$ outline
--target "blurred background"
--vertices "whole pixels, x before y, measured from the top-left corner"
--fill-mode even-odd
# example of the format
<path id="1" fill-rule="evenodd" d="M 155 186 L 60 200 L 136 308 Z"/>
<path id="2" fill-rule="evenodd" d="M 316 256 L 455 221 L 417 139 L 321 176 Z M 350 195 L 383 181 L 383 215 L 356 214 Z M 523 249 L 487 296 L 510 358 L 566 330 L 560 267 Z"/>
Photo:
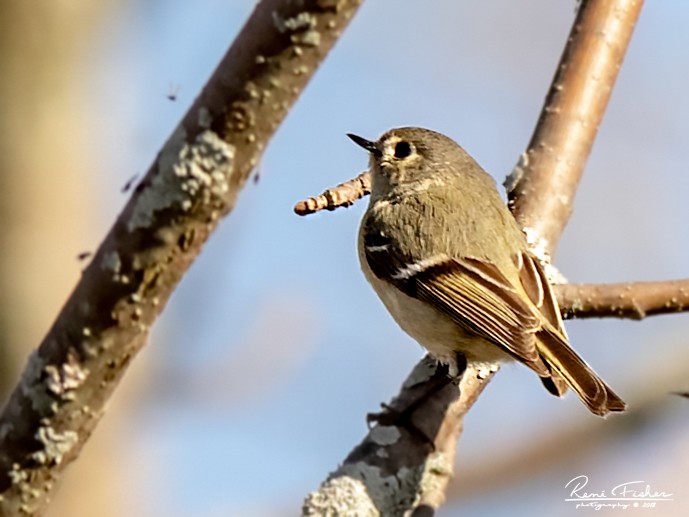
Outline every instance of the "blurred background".
<path id="1" fill-rule="evenodd" d="M 423 350 L 397 328 L 359 272 L 354 239 L 366 201 L 349 209 L 300 218 L 291 212 L 295 202 L 354 176 L 366 167 L 367 156 L 344 136 L 349 131 L 372 139 L 391 127 L 418 124 L 455 137 L 501 184 L 528 142 L 574 16 L 574 2 L 545 0 L 440 1 L 381 0 L 366 2 L 271 143 L 233 213 L 222 224 L 173 297 L 143 353 L 135 360 L 81 458 L 69 468 L 49 516 L 277 516 L 297 514 L 303 500 L 366 434 L 365 415 L 393 396 Z M 77 255 L 95 250 L 130 193 L 121 192 L 126 182 L 145 171 L 253 9 L 254 0 L 1 2 L 0 9 L 0 387 L 3 399 L 14 384 L 30 350 L 38 344 L 88 262 Z M 618 484 L 637 480 L 674 496 L 655 509 L 656 515 L 679 516 L 689 513 L 689 493 L 684 479 L 689 467 L 689 401 L 667 393 L 689 389 L 689 313 L 636 322 L 605 320 L 573 321 L 567 325 L 574 346 L 629 404 L 634 412 L 599 422 L 571 395 L 562 400 L 549 396 L 532 373 L 516 366 L 504 367 L 469 414 L 458 450 L 456 480 L 439 515 L 582 515 L 567 499 L 566 483 L 580 474 L 589 476 L 588 491 L 609 490 Z M 679 1 L 646 2 L 554 263 L 573 283 L 688 278 L 689 106 L 689 3 Z M 621 510 L 603 510 L 598 514 L 621 515 Z"/>

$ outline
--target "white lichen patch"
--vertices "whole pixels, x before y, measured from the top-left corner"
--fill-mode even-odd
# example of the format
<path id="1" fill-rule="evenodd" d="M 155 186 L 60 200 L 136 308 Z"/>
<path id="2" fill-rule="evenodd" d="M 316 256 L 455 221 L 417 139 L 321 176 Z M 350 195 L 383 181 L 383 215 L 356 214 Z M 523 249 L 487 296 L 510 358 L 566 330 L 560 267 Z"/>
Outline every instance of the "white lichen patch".
<path id="1" fill-rule="evenodd" d="M 212 117 L 209 110 L 205 107 L 201 107 L 198 111 L 198 122 L 199 126 L 205 129 L 209 129 L 212 122 Z"/>
<path id="2" fill-rule="evenodd" d="M 66 362 L 60 365 L 45 365 L 44 370 L 46 377 L 46 386 L 48 391 L 64 400 L 73 400 L 74 396 L 73 391 L 79 388 L 87 378 L 89 374 L 89 370 L 82 367 L 73 355 L 69 354 Z"/>
<path id="3" fill-rule="evenodd" d="M 115 251 L 111 251 L 104 255 L 101 261 L 101 266 L 103 270 L 113 272 L 112 281 L 124 284 L 129 284 L 129 279 L 126 274 L 121 274 L 122 262 L 119 254 Z M 84 307 L 82 310 L 82 314 L 88 314 L 89 307 Z"/>
<path id="4" fill-rule="evenodd" d="M 291 42 L 296 45 L 315 47 L 319 46 L 321 41 L 321 34 L 316 30 L 318 19 L 313 14 L 306 12 L 302 12 L 295 16 L 290 18 L 283 18 L 275 11 L 272 13 L 274 26 L 281 33 L 289 33 Z"/>
<path id="5" fill-rule="evenodd" d="M 521 179 L 523 175 L 525 169 L 529 164 L 529 156 L 527 152 L 523 152 L 520 157 L 517 163 L 514 167 L 510 174 L 507 176 L 503 182 L 503 185 L 508 193 L 512 192 Z"/>
<path id="6" fill-rule="evenodd" d="M 304 32 L 292 34 L 290 37 L 291 42 L 295 44 L 310 47 L 316 47 L 320 45 L 321 39 L 321 34 L 317 30 L 311 29 Z"/>
<path id="7" fill-rule="evenodd" d="M 560 271 L 557 267 L 552 264 L 553 263 L 547 262 L 544 266 L 546 277 L 551 284 L 554 285 L 564 284 L 568 283 L 568 279 Z"/>
<path id="8" fill-rule="evenodd" d="M 11 468 L 7 473 L 11 481 L 15 486 L 28 480 L 28 471 L 21 469 L 21 467 L 18 463 L 14 463 Z"/>
<path id="9" fill-rule="evenodd" d="M 435 374 L 437 366 L 437 361 L 431 357 L 427 356 L 424 360 L 418 363 L 403 384 L 403 388 L 407 389 L 427 381 Z"/>
<path id="10" fill-rule="evenodd" d="M 373 428 L 369 434 L 368 439 L 378 445 L 383 446 L 391 445 L 397 442 L 401 436 L 400 432 L 397 428 L 390 426 L 380 426 L 380 425 Z"/>
<path id="11" fill-rule="evenodd" d="M 539 233 L 534 228 L 526 227 L 522 229 L 530 249 L 532 253 L 543 267 L 548 281 L 554 285 L 569 283 L 567 279 L 551 262 L 551 257 L 549 251 L 549 245 L 547 240 L 541 237 Z"/>
<path id="12" fill-rule="evenodd" d="M 346 478 L 366 484 L 366 500 L 370 499 L 375 509 L 380 512 L 372 515 L 403 515 L 404 511 L 410 508 L 419 495 L 420 485 L 420 476 L 423 471 L 421 466 L 417 468 L 411 468 L 403 467 L 393 474 L 389 475 L 383 475 L 380 468 L 363 462 L 344 464 L 337 473 L 337 475 L 329 479 L 325 484 L 337 482 L 347 483 Z"/>
<path id="13" fill-rule="evenodd" d="M 526 237 L 527 243 L 533 255 L 544 265 L 550 263 L 549 243 L 546 239 L 542 237 L 536 229 L 529 227 L 524 227 L 522 230 Z"/>
<path id="14" fill-rule="evenodd" d="M 358 479 L 346 476 L 340 476 L 328 480 L 318 490 L 307 495 L 302 508 L 302 516 L 376 517 L 381 515 L 373 502 L 369 497 L 364 483 Z"/>
<path id="15" fill-rule="evenodd" d="M 42 445 L 43 448 L 31 454 L 32 459 L 42 465 L 58 465 L 62 462 L 64 455 L 70 451 L 78 441 L 78 434 L 73 431 L 66 431 L 62 433 L 57 432 L 54 428 L 48 425 L 39 427 L 35 437 Z"/>
<path id="16" fill-rule="evenodd" d="M 477 363 L 472 363 L 477 372 L 477 378 L 482 380 L 487 378 L 498 371 L 500 368 L 500 364 L 491 362 L 481 362 Z"/>
<path id="17" fill-rule="evenodd" d="M 104 270 L 109 270 L 115 273 L 119 273 L 122 265 L 119 255 L 116 251 L 112 251 L 105 254 L 102 260 L 101 265 Z"/>
<path id="18" fill-rule="evenodd" d="M 317 18 L 313 14 L 306 12 L 302 12 L 291 18 L 283 18 L 275 11 L 272 13 L 274 25 L 279 32 L 283 33 L 288 32 L 307 31 L 315 28 L 317 23 Z"/>
<path id="19" fill-rule="evenodd" d="M 150 180 L 150 184 L 139 195 L 127 228 L 131 231 L 151 225 L 157 211 L 176 206 L 184 210 L 189 210 L 198 203 L 207 203 L 215 198 L 219 198 L 229 190 L 228 182 L 234 170 L 235 147 L 222 140 L 214 131 L 206 130 L 200 133 L 192 143 L 186 142 L 186 131 L 180 126 L 167 142 L 158 159 L 158 169 Z"/>
<path id="20" fill-rule="evenodd" d="M 172 166 L 176 176 L 182 179 L 181 190 L 189 193 L 191 197 L 197 197 L 199 193 L 206 191 L 215 196 L 221 196 L 229 190 L 228 181 L 233 169 L 235 149 L 218 137 L 216 133 L 207 130 L 198 135 L 194 144 L 190 145 L 186 144 L 182 149 L 179 161 Z"/>

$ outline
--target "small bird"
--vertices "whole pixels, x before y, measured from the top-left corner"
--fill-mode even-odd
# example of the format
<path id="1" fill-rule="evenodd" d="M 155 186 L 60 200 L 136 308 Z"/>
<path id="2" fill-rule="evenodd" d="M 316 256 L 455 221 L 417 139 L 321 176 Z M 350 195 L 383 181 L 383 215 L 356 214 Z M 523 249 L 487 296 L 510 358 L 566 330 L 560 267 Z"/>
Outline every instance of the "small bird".
<path id="1" fill-rule="evenodd" d="M 463 354 L 467 361 L 492 364 L 516 359 L 533 370 L 552 394 L 562 396 L 570 386 L 592 413 L 601 416 L 625 409 L 625 404 L 570 347 L 558 306 L 542 266 L 530 251 L 525 237 L 500 197 L 493 179 L 455 142 L 445 135 L 423 128 L 405 127 L 390 130 L 374 142 L 349 133 L 351 139 L 370 153 L 371 198 L 359 230 L 359 258 L 365 276 L 400 327 L 430 352 L 440 362 L 449 366 L 450 377 L 459 376 L 458 353 Z"/>

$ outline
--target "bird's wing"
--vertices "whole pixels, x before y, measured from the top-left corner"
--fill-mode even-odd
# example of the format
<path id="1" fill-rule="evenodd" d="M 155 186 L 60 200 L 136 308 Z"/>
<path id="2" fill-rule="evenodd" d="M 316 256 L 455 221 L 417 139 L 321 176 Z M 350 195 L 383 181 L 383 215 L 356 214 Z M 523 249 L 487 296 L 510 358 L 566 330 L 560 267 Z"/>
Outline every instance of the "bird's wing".
<path id="1" fill-rule="evenodd" d="M 560 334 L 563 339 L 567 341 L 566 333 L 559 308 L 552 288 L 540 263 L 529 253 L 522 253 L 515 257 L 515 264 L 519 271 L 519 277 L 522 289 L 529 298 L 534 306 L 541 314 L 543 321 L 548 331 Z"/>
<path id="2" fill-rule="evenodd" d="M 542 375 L 546 372 L 535 345 L 534 334 L 541 328 L 540 320 L 534 313 L 532 307 L 520 296 L 519 292 L 494 264 L 476 258 L 456 258 L 431 266 L 408 280 L 404 292 L 430 304 L 470 330 L 505 349 L 512 355 L 526 363 Z"/>
<path id="3" fill-rule="evenodd" d="M 364 237 L 365 258 L 372 272 L 380 279 L 391 283 L 409 296 L 422 300 L 450 317 L 460 325 L 502 348 L 540 374 L 548 390 L 557 395 L 563 395 L 568 384 L 595 414 L 604 415 L 611 411 L 621 411 L 626 408 L 624 403 L 569 346 L 557 303 L 542 266 L 527 252 L 514 257 L 514 264 L 518 271 L 518 284 L 511 282 L 494 263 L 476 258 L 453 258 L 442 255 L 422 260 L 400 253 L 393 243 L 382 235 L 373 233 L 371 238 Z"/>
<path id="4" fill-rule="evenodd" d="M 364 235 L 364 247 L 365 257 L 372 272 L 379 278 L 391 283 L 409 296 L 422 300 L 450 317 L 463 327 L 499 346 L 528 365 L 540 375 L 548 376 L 548 370 L 541 360 L 534 343 L 534 335 L 541 327 L 540 319 L 532 306 L 495 264 L 476 258 L 453 258 L 441 256 L 426 260 L 416 260 L 399 252 L 392 242 L 379 233 L 367 231 Z"/>

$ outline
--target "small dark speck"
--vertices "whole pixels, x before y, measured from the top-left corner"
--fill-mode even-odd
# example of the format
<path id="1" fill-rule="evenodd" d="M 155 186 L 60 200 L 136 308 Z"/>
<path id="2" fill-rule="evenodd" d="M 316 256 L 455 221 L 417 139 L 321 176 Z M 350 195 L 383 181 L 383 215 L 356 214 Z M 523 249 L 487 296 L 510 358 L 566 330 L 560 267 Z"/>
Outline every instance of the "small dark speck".
<path id="1" fill-rule="evenodd" d="M 82 261 L 92 256 L 94 254 L 90 251 L 85 251 L 83 252 L 82 252 L 77 255 L 77 259 L 80 261 Z"/>
<path id="2" fill-rule="evenodd" d="M 259 167 L 256 168 L 252 179 L 254 184 L 258 184 L 261 178 L 261 173 L 260 164 Z"/>
<path id="3" fill-rule="evenodd" d="M 689 392 L 672 392 L 673 395 L 676 395 L 685 398 L 689 398 Z"/>
<path id="4" fill-rule="evenodd" d="M 136 180 L 139 176 L 138 172 L 132 176 L 121 189 L 122 193 L 125 193 L 129 191 Z"/>
<path id="5" fill-rule="evenodd" d="M 169 100 L 173 102 L 177 100 L 177 97 L 180 89 L 180 85 L 178 84 L 171 83 L 168 91 L 167 98 Z"/>

